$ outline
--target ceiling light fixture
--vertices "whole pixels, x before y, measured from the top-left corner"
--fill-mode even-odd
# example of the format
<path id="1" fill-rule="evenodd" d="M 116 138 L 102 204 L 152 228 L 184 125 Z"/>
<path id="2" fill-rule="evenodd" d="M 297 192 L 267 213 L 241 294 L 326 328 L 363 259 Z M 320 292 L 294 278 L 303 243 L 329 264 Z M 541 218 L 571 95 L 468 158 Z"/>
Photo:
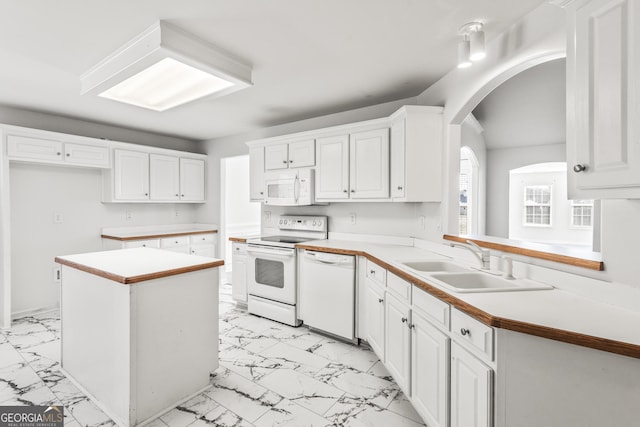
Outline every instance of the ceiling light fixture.
<path id="1" fill-rule="evenodd" d="M 467 50 L 466 62 L 461 62 L 461 44 L 459 44 L 458 51 L 458 68 L 465 68 L 471 65 L 471 61 L 475 62 L 484 59 L 486 56 L 485 41 L 485 35 L 483 29 L 483 24 L 480 22 L 470 22 L 460 27 L 458 34 L 463 37 L 463 41 L 459 43 L 466 42 Z"/>
<path id="2" fill-rule="evenodd" d="M 243 62 L 224 51 L 178 28 L 163 21 L 158 21 L 142 33 L 121 47 L 81 76 L 81 94 L 91 94 L 157 111 L 163 111 L 209 95 L 222 96 L 251 86 L 251 66 Z"/>
<path id="3" fill-rule="evenodd" d="M 468 38 L 464 35 L 464 39 L 458 43 L 458 68 L 466 68 L 472 65 L 470 58 L 470 42 Z"/>

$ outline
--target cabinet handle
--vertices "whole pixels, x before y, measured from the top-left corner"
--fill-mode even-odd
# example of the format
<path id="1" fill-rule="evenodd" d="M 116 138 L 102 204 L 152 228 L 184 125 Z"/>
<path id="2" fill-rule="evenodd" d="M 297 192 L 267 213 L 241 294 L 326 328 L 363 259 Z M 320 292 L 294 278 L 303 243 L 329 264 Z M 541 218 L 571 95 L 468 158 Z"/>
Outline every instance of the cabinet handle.
<path id="1" fill-rule="evenodd" d="M 405 317 L 401 318 L 402 323 L 405 323 L 409 320 Z"/>
<path id="2" fill-rule="evenodd" d="M 404 188 L 402 186 L 398 186 L 397 189 L 397 190 L 401 190 Z"/>
<path id="3" fill-rule="evenodd" d="M 181 197 L 184 197 L 184 194 L 181 194 Z"/>
<path id="4" fill-rule="evenodd" d="M 355 193 L 355 190 L 353 189 L 352 188 L 351 193 Z"/>
<path id="5" fill-rule="evenodd" d="M 348 192 L 345 188 L 343 191 L 344 193 L 348 193 Z"/>
<path id="6" fill-rule="evenodd" d="M 288 162 L 285 160 L 281 161 L 286 164 Z"/>
<path id="7" fill-rule="evenodd" d="M 61 152 L 56 152 L 56 155 L 59 156 L 61 155 Z"/>
<path id="8" fill-rule="evenodd" d="M 376 271 L 375 273 L 375 270 L 370 270 L 370 274 L 373 275 L 375 275 Z"/>
<path id="9" fill-rule="evenodd" d="M 148 193 L 143 194 L 146 196 L 148 196 Z"/>
<path id="10" fill-rule="evenodd" d="M 384 299 L 380 298 L 378 300 L 379 303 L 383 303 L 384 301 Z"/>
<path id="11" fill-rule="evenodd" d="M 470 335 L 470 330 L 465 328 L 461 328 L 460 332 L 463 336 Z"/>
<path id="12" fill-rule="evenodd" d="M 66 157 L 70 157 L 71 156 L 70 153 L 66 153 Z"/>
<path id="13" fill-rule="evenodd" d="M 146 247 L 146 244 L 142 244 L 142 247 Z"/>
<path id="14" fill-rule="evenodd" d="M 293 163 L 293 160 L 289 160 L 289 163 Z"/>
<path id="15" fill-rule="evenodd" d="M 408 327 L 411 329 L 415 329 L 415 324 L 408 324 Z"/>
<path id="16" fill-rule="evenodd" d="M 260 194 L 261 195 L 265 194 L 261 191 Z"/>
<path id="17" fill-rule="evenodd" d="M 579 164 L 577 164 L 573 166 L 573 170 L 575 173 L 579 173 L 587 170 L 587 165 Z"/>

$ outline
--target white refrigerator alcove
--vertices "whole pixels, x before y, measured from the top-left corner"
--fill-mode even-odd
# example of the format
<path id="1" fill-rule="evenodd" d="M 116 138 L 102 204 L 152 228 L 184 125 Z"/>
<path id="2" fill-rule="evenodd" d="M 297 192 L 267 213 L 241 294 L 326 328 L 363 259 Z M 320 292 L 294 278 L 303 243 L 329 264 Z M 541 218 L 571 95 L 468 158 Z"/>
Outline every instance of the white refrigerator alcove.
<path id="1" fill-rule="evenodd" d="M 209 387 L 210 374 L 218 367 L 218 267 L 224 265 L 221 260 L 146 248 L 137 248 L 56 257 L 56 261 L 62 265 L 61 297 L 61 321 L 62 335 L 61 364 L 63 372 L 120 426 L 129 427 L 145 424 Z"/>

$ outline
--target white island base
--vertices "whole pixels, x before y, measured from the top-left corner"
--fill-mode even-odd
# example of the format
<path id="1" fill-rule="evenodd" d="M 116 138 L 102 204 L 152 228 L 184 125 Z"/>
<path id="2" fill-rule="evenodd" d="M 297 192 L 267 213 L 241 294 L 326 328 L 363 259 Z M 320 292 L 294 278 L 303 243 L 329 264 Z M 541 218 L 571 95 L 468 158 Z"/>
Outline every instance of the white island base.
<path id="1" fill-rule="evenodd" d="M 56 261 L 62 264 L 61 308 L 62 347 L 61 364 L 63 372 L 107 414 L 119 425 L 126 427 L 144 425 L 209 387 L 210 374 L 218 367 L 218 272 L 216 267 L 222 265 L 222 261 L 152 249 L 142 248 L 58 257 Z"/>

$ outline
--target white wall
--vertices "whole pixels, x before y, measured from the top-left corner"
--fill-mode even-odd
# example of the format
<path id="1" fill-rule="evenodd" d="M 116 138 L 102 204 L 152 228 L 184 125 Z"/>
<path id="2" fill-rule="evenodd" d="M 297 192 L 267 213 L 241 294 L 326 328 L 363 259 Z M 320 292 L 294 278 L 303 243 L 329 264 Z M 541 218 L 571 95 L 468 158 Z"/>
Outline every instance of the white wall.
<path id="1" fill-rule="evenodd" d="M 487 151 L 487 197 L 486 234 L 490 236 L 509 238 L 509 172 L 514 169 L 533 164 L 552 162 L 562 162 L 566 160 L 566 147 L 564 143 L 551 145 L 494 149 Z M 566 200 L 566 189 L 564 194 Z"/>
<path id="2" fill-rule="evenodd" d="M 10 183 L 2 189 L 8 189 L 10 197 L 6 199 L 10 208 L 9 227 L 0 229 L 0 238 L 3 242 L 10 235 L 8 248 L 11 258 L 11 312 L 15 315 L 23 312 L 58 305 L 58 286 L 53 283 L 53 258 L 58 255 L 101 250 L 100 229 L 106 226 L 123 226 L 195 222 L 198 206 L 166 204 L 101 204 L 102 179 L 100 170 L 17 163 L 11 162 L 8 169 L 1 172 Z M 199 144 L 191 141 L 35 112 L 0 106 L 0 123 L 142 144 L 188 151 L 199 152 Z M 53 212 L 62 214 L 64 223 L 53 224 Z M 8 295 L 9 285 L 3 281 L 4 295 Z M 126 220 L 124 212 L 132 212 L 132 220 Z M 174 215 L 177 208 L 179 216 Z"/>

